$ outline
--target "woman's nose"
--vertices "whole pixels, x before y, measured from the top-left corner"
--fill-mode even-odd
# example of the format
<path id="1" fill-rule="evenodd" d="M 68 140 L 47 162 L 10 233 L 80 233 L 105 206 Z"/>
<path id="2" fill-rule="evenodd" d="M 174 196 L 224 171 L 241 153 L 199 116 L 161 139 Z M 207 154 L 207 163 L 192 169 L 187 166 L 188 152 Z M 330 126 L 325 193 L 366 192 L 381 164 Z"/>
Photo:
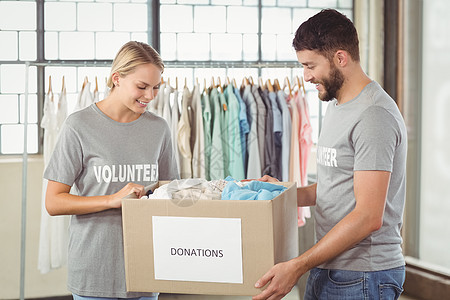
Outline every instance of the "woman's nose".
<path id="1" fill-rule="evenodd" d="M 150 88 L 149 88 L 145 95 L 146 98 L 150 100 L 153 100 L 156 95 L 155 96 L 154 89 Z"/>

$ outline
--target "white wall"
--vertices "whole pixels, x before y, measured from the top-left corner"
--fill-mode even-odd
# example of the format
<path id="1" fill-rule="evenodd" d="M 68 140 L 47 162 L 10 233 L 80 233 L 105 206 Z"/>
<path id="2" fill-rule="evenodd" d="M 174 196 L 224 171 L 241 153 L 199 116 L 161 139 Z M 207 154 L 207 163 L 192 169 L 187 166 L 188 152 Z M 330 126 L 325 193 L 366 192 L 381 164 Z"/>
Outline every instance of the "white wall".
<path id="1" fill-rule="evenodd" d="M 449 35 L 450 21 L 450 0 L 425 0 L 423 14 L 423 33 L 422 116 L 421 191 L 420 224 L 420 259 L 445 267 L 450 269 L 450 237 L 449 233 L 450 223 L 450 191 L 449 187 L 450 179 L 450 74 L 450 39 Z"/>
<path id="2" fill-rule="evenodd" d="M 0 246 L 0 299 L 18 299 L 20 295 L 20 270 L 21 226 L 22 178 L 22 157 L 16 158 L 1 157 L 0 162 Z M 43 165 L 43 160 L 41 156 L 30 156 L 28 166 L 28 174 L 26 247 L 25 298 L 32 298 L 65 295 L 69 294 L 66 288 L 67 274 L 66 268 L 55 270 L 43 275 L 38 271 L 37 266 L 41 208 L 41 197 Z"/>

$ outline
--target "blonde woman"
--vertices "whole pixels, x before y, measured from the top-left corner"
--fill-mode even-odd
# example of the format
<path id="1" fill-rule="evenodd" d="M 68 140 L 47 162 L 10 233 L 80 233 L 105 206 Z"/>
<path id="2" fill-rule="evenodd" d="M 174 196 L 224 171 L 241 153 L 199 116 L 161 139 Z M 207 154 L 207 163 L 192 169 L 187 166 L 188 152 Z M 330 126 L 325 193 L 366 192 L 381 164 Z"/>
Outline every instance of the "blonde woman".
<path id="1" fill-rule="evenodd" d="M 165 120 L 147 111 L 146 108 L 158 92 L 164 65 L 158 53 L 148 44 L 137 42 L 128 42 L 120 49 L 113 62 L 108 84 L 111 89 L 110 93 L 105 99 L 69 116 L 64 125 L 51 159 L 43 177 L 49 180 L 46 197 L 46 208 L 50 215 L 72 215 L 70 224 L 68 258 L 68 288 L 76 299 L 118 299 L 122 298 L 143 299 L 158 299 L 158 293 L 130 293 L 126 291 L 121 214 L 121 198 L 133 193 L 140 198 L 145 192 L 143 187 L 159 180 L 171 180 L 179 177 L 172 151 L 172 145 L 169 128 Z M 69 193 L 72 186 L 76 186 L 77 196 Z"/>

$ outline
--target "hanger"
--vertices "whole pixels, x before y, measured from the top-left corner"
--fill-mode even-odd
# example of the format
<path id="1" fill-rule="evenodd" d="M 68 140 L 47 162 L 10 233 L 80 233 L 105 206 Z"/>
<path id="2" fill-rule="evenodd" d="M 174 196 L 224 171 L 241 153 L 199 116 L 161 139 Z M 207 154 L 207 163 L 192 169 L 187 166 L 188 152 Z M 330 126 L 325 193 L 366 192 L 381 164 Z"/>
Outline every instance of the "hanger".
<path id="1" fill-rule="evenodd" d="M 235 78 L 233 78 L 232 81 L 234 88 L 238 89 L 237 88 L 237 86 Z"/>
<path id="2" fill-rule="evenodd" d="M 263 83 L 262 77 L 259 77 L 258 79 L 260 88 L 263 90 L 267 89 L 266 88 L 266 87 Z"/>
<path id="3" fill-rule="evenodd" d="M 251 82 L 251 85 L 254 85 L 254 82 L 252 76 L 249 76 L 248 80 L 249 78 L 248 82 L 249 81 L 250 84 Z"/>
<path id="4" fill-rule="evenodd" d="M 164 84 L 164 79 L 162 75 L 161 78 L 161 84 Z"/>
<path id="5" fill-rule="evenodd" d="M 187 79 L 185 76 L 184 84 L 184 88 L 187 88 Z"/>
<path id="6" fill-rule="evenodd" d="M 62 83 L 61 94 L 65 93 L 66 88 L 65 87 L 65 76 L 63 75 L 62 79 Z M 61 106 L 61 101 L 58 101 L 58 110 Z"/>
<path id="7" fill-rule="evenodd" d="M 298 86 L 299 91 L 303 90 L 303 93 L 306 94 L 305 86 L 304 85 L 303 79 L 302 77 L 300 82 L 300 79 L 297 75 L 295 79 Z"/>
<path id="8" fill-rule="evenodd" d="M 283 91 L 287 85 L 288 88 L 289 94 L 289 96 L 292 96 L 292 90 L 290 82 L 288 77 L 286 75 L 284 82 L 284 84 Z"/>
<path id="9" fill-rule="evenodd" d="M 176 82 L 175 89 L 178 90 L 178 77 L 176 77 L 175 80 Z"/>
<path id="10" fill-rule="evenodd" d="M 218 84 L 217 86 L 221 93 L 222 91 L 223 93 L 223 87 L 222 89 L 221 81 L 220 77 L 217 78 Z"/>
<path id="11" fill-rule="evenodd" d="M 97 76 L 95 76 L 95 86 L 94 93 L 97 92 L 98 92 L 98 87 Z"/>
<path id="12" fill-rule="evenodd" d="M 274 87 L 273 87 L 271 82 L 269 78 L 266 82 L 266 85 L 269 92 L 274 92 Z"/>
<path id="13" fill-rule="evenodd" d="M 304 82 L 303 77 L 304 76 L 299 77 L 301 78 L 301 82 L 303 91 L 306 96 L 306 91 Z"/>
<path id="14" fill-rule="evenodd" d="M 204 78 L 204 93 L 207 93 L 207 87 L 206 78 Z"/>
<path id="15" fill-rule="evenodd" d="M 250 83 L 247 77 L 244 77 L 242 81 L 242 82 L 241 86 L 244 87 L 248 86 L 249 84 L 250 86 Z"/>
<path id="16" fill-rule="evenodd" d="M 49 76 L 49 85 L 48 94 L 51 93 L 52 93 L 52 89 L 51 76 Z"/>
<path id="17" fill-rule="evenodd" d="M 88 82 L 88 78 L 89 77 L 85 76 L 84 81 L 82 85 L 82 91 L 83 91 L 85 87 Z"/>
<path id="18" fill-rule="evenodd" d="M 65 87 L 65 77 L 63 74 L 62 81 L 62 87 L 61 92 L 64 92 L 66 88 Z"/>
<path id="19" fill-rule="evenodd" d="M 210 88 L 213 89 L 215 88 L 215 83 L 213 75 L 211 78 L 211 84 Z"/>
<path id="20" fill-rule="evenodd" d="M 277 77 L 274 81 L 274 89 L 277 91 L 281 90 L 281 88 L 278 80 Z"/>

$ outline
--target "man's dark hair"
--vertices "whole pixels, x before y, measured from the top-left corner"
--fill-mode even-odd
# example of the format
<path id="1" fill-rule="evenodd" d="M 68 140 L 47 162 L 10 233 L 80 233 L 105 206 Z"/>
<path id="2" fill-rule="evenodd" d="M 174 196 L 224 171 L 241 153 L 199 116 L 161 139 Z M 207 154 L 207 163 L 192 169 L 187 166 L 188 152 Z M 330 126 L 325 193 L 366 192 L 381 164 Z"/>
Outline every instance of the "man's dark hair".
<path id="1" fill-rule="evenodd" d="M 326 57 L 331 61 L 332 58 L 336 51 L 340 50 L 344 50 L 348 52 L 354 61 L 360 61 L 359 50 L 359 43 L 356 29 L 351 21 L 344 15 L 333 9 L 325 9 L 313 16 L 303 23 L 300 26 L 297 30 L 293 42 L 293 46 L 296 51 L 307 50 L 313 50 Z"/>

